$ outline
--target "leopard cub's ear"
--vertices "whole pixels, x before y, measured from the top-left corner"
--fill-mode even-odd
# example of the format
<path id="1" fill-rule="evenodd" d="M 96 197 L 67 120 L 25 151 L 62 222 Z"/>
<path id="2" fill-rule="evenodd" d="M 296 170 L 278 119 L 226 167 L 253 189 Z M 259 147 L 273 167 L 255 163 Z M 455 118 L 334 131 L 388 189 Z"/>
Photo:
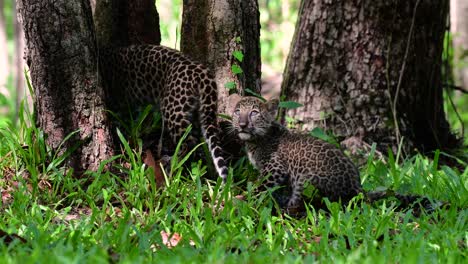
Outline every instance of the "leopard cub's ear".
<path id="1" fill-rule="evenodd" d="M 279 103 L 279 99 L 275 98 L 272 99 L 266 102 L 266 108 L 268 112 L 269 112 L 271 116 L 276 117 L 276 116 L 278 112 Z"/>
<path id="2" fill-rule="evenodd" d="M 228 99 L 226 111 L 228 115 L 232 115 L 238 103 L 242 98 L 239 94 L 235 93 L 230 95 L 229 94 Z"/>

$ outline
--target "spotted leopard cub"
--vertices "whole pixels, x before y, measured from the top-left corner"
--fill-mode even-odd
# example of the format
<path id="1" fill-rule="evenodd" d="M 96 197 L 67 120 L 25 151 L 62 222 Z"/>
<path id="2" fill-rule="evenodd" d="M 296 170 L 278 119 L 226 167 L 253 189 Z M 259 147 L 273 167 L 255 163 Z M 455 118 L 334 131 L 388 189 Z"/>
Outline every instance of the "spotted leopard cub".
<path id="1" fill-rule="evenodd" d="M 101 48 L 99 56 L 101 65 L 100 69 L 105 81 L 105 89 L 110 109 L 118 112 L 122 109 L 137 109 L 151 104 L 157 106 L 162 113 L 164 129 L 172 140 L 172 144 L 176 144 L 180 140 L 188 126 L 192 124 L 197 129 L 201 131 L 209 148 L 214 164 L 219 175 L 225 180 L 228 172 L 225 160 L 222 155 L 219 137 L 220 130 L 217 120 L 217 88 L 214 80 L 206 67 L 192 60 L 178 51 L 163 46 L 149 45 L 136 45 L 122 48 Z M 189 141 L 192 145 L 195 138 L 191 137 Z"/>
<path id="2" fill-rule="evenodd" d="M 360 180 L 359 171 L 349 158 L 341 151 L 331 144 L 308 135 L 290 132 L 276 121 L 277 112 L 279 101 L 275 100 L 264 102 L 255 97 L 241 97 L 234 96 L 231 101 L 239 100 L 235 105 L 232 117 L 232 124 L 238 136 L 245 144 L 249 160 L 261 173 L 266 178 L 263 183 L 264 187 L 271 188 L 278 186 L 287 186 L 285 191 L 278 190 L 273 194 L 282 208 L 296 208 L 302 205 L 302 194 L 305 185 L 312 184 L 318 191 L 321 197 L 326 197 L 332 201 L 340 200 L 346 203 L 352 198 L 363 191 Z M 418 196 L 394 194 L 405 206 L 418 200 Z M 388 195 L 384 192 L 376 192 L 367 194 L 368 199 L 373 200 L 384 198 Z M 428 199 L 424 198 L 426 203 L 431 203 Z"/>

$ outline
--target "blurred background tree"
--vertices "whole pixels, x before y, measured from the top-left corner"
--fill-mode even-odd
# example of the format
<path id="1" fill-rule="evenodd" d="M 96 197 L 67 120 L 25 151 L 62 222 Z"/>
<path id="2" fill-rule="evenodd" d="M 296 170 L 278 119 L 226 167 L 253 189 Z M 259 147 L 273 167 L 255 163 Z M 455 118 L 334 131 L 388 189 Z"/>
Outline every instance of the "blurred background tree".
<path id="1" fill-rule="evenodd" d="M 448 75 L 449 72 L 453 72 L 453 79 L 455 87 L 462 88 L 458 90 L 449 89 L 454 87 L 449 86 L 445 96 L 446 101 L 445 110 L 450 123 L 455 131 L 463 133 L 468 126 L 468 39 L 468 1 L 464 0 L 450 0 L 450 25 L 451 31 L 447 34 L 447 38 L 452 39 L 452 46 L 449 41 L 445 48 L 444 57 L 447 62 L 448 68 L 445 75 Z M 465 144 L 468 144 L 468 138 L 465 133 Z M 447 80 L 451 80 L 451 76 L 445 76 Z"/>
<path id="2" fill-rule="evenodd" d="M 0 50 L 3 54 L 0 58 L 0 88 L 3 93 L 7 93 L 6 89 L 7 79 L 10 73 L 9 74 L 10 69 L 8 64 L 9 64 L 8 52 L 7 47 L 7 38 L 5 21 L 4 10 L 4 0 L 0 0 Z"/>
<path id="3" fill-rule="evenodd" d="M 450 3 L 451 7 L 450 11 L 451 31 L 453 42 L 453 47 L 454 57 L 453 66 L 455 78 L 455 84 L 461 87 L 463 90 L 468 91 L 468 1 L 464 0 L 451 0 Z"/>

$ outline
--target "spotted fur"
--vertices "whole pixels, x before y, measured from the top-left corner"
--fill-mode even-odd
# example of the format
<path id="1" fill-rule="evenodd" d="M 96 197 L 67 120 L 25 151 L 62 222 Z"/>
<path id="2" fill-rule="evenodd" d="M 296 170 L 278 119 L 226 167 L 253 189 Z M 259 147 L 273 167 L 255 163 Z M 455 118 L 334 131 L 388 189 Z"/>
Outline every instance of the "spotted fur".
<path id="1" fill-rule="evenodd" d="M 208 69 L 200 63 L 195 62 L 180 52 L 176 50 L 161 46 L 149 45 L 136 45 L 115 49 L 100 49 L 101 67 L 106 84 L 106 92 L 111 103 L 110 107 L 116 109 L 122 109 L 123 104 L 128 105 L 133 109 L 150 104 L 157 106 L 161 110 L 164 126 L 175 145 L 179 141 L 189 125 L 200 128 L 209 148 L 216 169 L 220 177 L 226 179 L 228 171 L 222 152 L 219 139 L 219 126 L 217 120 L 217 89 L 216 84 Z M 196 140 L 192 137 L 190 141 Z"/>
<path id="2" fill-rule="evenodd" d="M 282 208 L 297 208 L 303 201 L 303 190 L 305 185 L 312 184 L 318 191 L 321 197 L 326 197 L 330 200 L 347 202 L 352 198 L 363 191 L 358 170 L 351 160 L 340 150 L 335 146 L 324 141 L 305 134 L 293 133 L 278 123 L 276 119 L 278 104 L 278 100 L 264 102 L 255 97 L 239 98 L 232 115 L 232 125 L 238 136 L 245 144 L 249 159 L 265 178 L 263 182 L 263 187 L 270 188 L 281 186 L 287 187 L 281 191 L 277 191 L 273 194 Z M 404 195 L 396 194 L 395 197 L 400 200 L 402 205 L 406 206 L 421 199 L 419 196 Z M 366 195 L 371 201 L 390 196 L 384 192 L 374 192 Z M 421 203 L 425 203 L 425 207 L 431 203 L 427 198 L 423 198 Z"/>

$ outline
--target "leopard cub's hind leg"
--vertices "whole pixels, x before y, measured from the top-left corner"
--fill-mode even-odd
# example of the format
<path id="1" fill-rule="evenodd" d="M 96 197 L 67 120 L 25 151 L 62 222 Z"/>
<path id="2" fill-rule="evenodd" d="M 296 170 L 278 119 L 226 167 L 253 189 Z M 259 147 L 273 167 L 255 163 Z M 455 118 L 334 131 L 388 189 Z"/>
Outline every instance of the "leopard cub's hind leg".
<path id="1" fill-rule="evenodd" d="M 164 128 L 169 136 L 175 147 L 182 138 L 186 131 L 189 126 L 194 124 L 193 117 L 194 107 L 188 104 L 188 102 L 184 104 L 180 103 L 178 104 L 174 104 L 175 101 L 169 102 L 169 100 L 163 100 L 161 107 L 161 111 L 163 115 L 163 120 Z M 182 148 L 180 150 L 182 154 L 189 152 L 192 148 L 196 146 L 197 141 L 195 137 L 193 131 L 195 130 L 192 126 L 192 130 L 182 144 Z"/>

